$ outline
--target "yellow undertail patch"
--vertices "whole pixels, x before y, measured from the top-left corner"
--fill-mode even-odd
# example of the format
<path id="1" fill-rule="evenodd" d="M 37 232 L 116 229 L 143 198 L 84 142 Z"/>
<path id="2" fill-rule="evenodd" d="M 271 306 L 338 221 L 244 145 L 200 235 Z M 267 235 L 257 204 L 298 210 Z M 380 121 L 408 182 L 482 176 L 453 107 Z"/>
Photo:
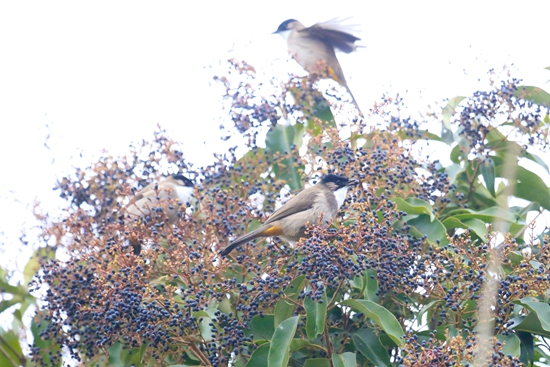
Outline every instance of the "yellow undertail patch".
<path id="1" fill-rule="evenodd" d="M 282 234 L 282 227 L 278 226 L 273 226 L 263 231 L 262 234 L 264 236 L 278 236 Z"/>
<path id="2" fill-rule="evenodd" d="M 328 69 L 328 72 L 331 78 L 339 83 L 340 83 L 340 82 L 333 68 L 329 66 L 327 69 Z"/>

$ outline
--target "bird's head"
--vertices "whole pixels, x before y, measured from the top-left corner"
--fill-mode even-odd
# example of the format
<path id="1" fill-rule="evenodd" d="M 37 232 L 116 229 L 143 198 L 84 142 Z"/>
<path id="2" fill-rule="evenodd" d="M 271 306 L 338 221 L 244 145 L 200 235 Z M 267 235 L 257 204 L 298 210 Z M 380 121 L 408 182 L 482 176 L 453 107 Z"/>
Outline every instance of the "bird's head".
<path id="1" fill-rule="evenodd" d="M 273 31 L 274 34 L 283 32 L 288 31 L 294 29 L 298 22 L 297 20 L 293 19 L 288 19 L 281 23 L 278 28 L 274 33 Z"/>
<path id="2" fill-rule="evenodd" d="M 356 181 L 352 181 L 345 177 L 334 174 L 327 174 L 322 178 L 321 183 L 325 184 L 325 185 L 333 191 L 336 191 L 342 188 L 347 187 L 353 185 Z"/>
<path id="3" fill-rule="evenodd" d="M 334 174 L 327 174 L 322 178 L 321 183 L 328 187 L 333 192 L 339 209 L 345 200 L 347 192 L 349 187 L 354 185 L 357 183 L 355 180 L 351 180 L 345 177 Z"/>
<path id="4" fill-rule="evenodd" d="M 288 19 L 281 23 L 278 28 L 273 34 L 278 34 L 282 36 L 286 41 L 291 31 L 296 30 L 300 30 L 304 28 L 303 24 L 298 21 L 294 19 Z"/>
<path id="5" fill-rule="evenodd" d="M 186 177 L 180 174 L 175 174 L 171 176 L 171 178 L 175 185 L 185 187 L 194 187 L 194 185 L 192 181 Z"/>

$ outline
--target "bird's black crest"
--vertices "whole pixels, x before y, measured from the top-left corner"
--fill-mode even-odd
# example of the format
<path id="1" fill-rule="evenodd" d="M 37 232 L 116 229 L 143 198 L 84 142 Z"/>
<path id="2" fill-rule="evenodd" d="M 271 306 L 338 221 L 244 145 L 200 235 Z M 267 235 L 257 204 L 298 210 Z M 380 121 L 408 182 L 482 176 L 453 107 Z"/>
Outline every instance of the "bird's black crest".
<path id="1" fill-rule="evenodd" d="M 349 181 L 350 180 L 345 177 L 333 174 L 327 174 L 322 178 L 321 182 L 326 184 L 327 183 L 333 183 L 337 185 L 339 187 L 343 187 L 347 185 L 348 185 Z"/>
<path id="2" fill-rule="evenodd" d="M 294 19 L 290 19 L 286 20 L 280 24 L 276 32 L 275 33 L 286 31 L 289 29 L 288 26 L 291 22 L 292 23 L 297 21 Z"/>
<path id="3" fill-rule="evenodd" d="M 175 174 L 171 176 L 177 180 L 181 180 L 184 184 L 186 186 L 190 187 L 194 187 L 194 185 L 192 181 L 186 177 L 180 174 Z"/>

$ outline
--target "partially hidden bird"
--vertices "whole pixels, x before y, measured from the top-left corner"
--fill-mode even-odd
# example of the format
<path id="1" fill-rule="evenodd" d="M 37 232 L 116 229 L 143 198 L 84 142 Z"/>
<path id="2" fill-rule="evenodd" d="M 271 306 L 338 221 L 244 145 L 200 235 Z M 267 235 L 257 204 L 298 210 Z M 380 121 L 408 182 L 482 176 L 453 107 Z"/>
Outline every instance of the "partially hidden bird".
<path id="1" fill-rule="evenodd" d="M 325 227 L 336 218 L 338 211 L 345 199 L 349 187 L 356 184 L 356 182 L 335 174 L 327 174 L 315 185 L 303 190 L 279 208 L 257 229 L 234 240 L 219 253 L 225 257 L 233 250 L 239 246 L 260 237 L 279 237 L 288 242 L 292 242 L 306 236 L 307 223 Z"/>
<path id="2" fill-rule="evenodd" d="M 174 174 L 161 181 L 152 183 L 137 192 L 135 196 L 125 208 L 126 215 L 126 224 L 138 218 L 149 216 L 154 208 L 161 206 L 167 215 L 170 224 L 174 224 L 178 218 L 178 208 L 171 203 L 169 199 L 177 199 L 184 204 L 188 203 L 193 194 L 194 188 L 193 182 L 186 177 L 180 174 Z"/>
<path id="3" fill-rule="evenodd" d="M 294 19 L 288 19 L 280 24 L 278 28 L 274 33 L 280 35 L 286 40 L 289 53 L 308 73 L 324 72 L 341 85 L 345 87 L 362 117 L 362 113 L 347 83 L 343 72 L 335 53 L 335 49 L 346 53 L 350 53 L 356 50 L 359 46 L 354 43 L 361 39 L 349 33 L 346 28 L 348 28 L 335 19 L 324 22 L 317 23 L 309 27 L 305 27 L 302 23 Z M 318 70 L 324 66 L 327 70 Z"/>

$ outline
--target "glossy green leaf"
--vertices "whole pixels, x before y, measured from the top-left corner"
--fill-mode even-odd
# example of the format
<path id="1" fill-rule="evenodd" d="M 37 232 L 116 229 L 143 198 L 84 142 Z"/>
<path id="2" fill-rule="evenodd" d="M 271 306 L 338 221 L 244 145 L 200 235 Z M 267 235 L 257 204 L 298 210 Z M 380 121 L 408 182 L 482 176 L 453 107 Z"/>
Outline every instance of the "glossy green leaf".
<path id="1" fill-rule="evenodd" d="M 516 335 L 517 335 L 521 342 L 521 350 L 520 361 L 525 365 L 532 365 L 535 360 L 534 341 L 533 336 L 531 333 L 520 331 L 516 331 Z"/>
<path id="2" fill-rule="evenodd" d="M 456 218 L 461 221 L 474 219 L 478 219 L 486 223 L 491 223 L 497 221 L 503 221 L 511 223 L 515 223 L 524 225 L 525 224 L 524 220 L 520 217 L 500 207 L 492 207 L 479 211 L 475 211 L 470 209 L 462 208 L 453 211 L 447 214 Z"/>
<path id="3" fill-rule="evenodd" d="M 374 302 L 367 300 L 355 300 L 349 299 L 342 302 L 342 304 L 350 307 L 355 311 L 365 314 L 369 318 L 385 332 L 397 346 L 401 346 L 405 343 L 403 337 L 405 333 L 394 315 L 384 307 Z"/>
<path id="4" fill-rule="evenodd" d="M 299 320 L 299 316 L 295 316 L 283 321 L 277 326 L 270 345 L 268 356 L 268 367 L 286 367 L 288 363 L 290 354 L 290 345 L 296 331 L 297 325 Z"/>
<path id="5" fill-rule="evenodd" d="M 253 317 L 249 324 L 249 329 L 245 331 L 245 335 L 248 336 L 253 335 L 253 341 L 271 340 L 272 337 L 275 330 L 274 321 L 274 315 L 264 315 L 262 316 L 258 315 Z"/>
<path id="6" fill-rule="evenodd" d="M 362 329 L 350 334 L 357 350 L 368 359 L 377 367 L 388 367 L 392 366 L 391 361 L 386 348 L 380 341 L 378 337 L 372 329 Z"/>
<path id="7" fill-rule="evenodd" d="M 270 343 L 265 343 L 260 346 L 256 349 L 254 351 L 252 354 L 250 359 L 246 365 L 246 367 L 268 366 L 268 357 L 270 349 Z"/>
<path id="8" fill-rule="evenodd" d="M 545 210 L 550 210 L 550 190 L 541 177 L 530 171 L 520 166 L 516 166 L 514 172 L 514 178 L 506 177 L 510 179 L 509 186 L 501 193 L 503 194 L 515 196 L 519 198 L 534 202 L 538 202 Z M 502 173 L 506 170 L 503 168 Z"/>
<path id="9" fill-rule="evenodd" d="M 356 354 L 351 352 L 348 352 L 340 354 L 333 353 L 332 356 L 332 361 L 333 367 L 357 367 L 356 356 Z"/>
<path id="10" fill-rule="evenodd" d="M 270 154 L 286 154 L 291 152 L 291 148 L 294 143 L 295 133 L 294 125 L 282 125 L 278 124 L 269 131 L 266 136 L 266 151 Z M 292 190 L 302 189 L 302 182 L 301 177 L 298 171 L 299 169 L 294 159 L 299 159 L 299 157 L 294 158 L 288 158 L 280 160 L 273 164 L 273 170 L 277 178 L 286 181 Z"/>
<path id="11" fill-rule="evenodd" d="M 411 226 L 411 233 L 419 238 L 425 235 L 431 243 L 437 243 L 438 239 L 441 245 L 444 245 L 448 243 L 445 226 L 437 219 L 435 219 L 432 221 L 428 215 L 420 215 L 417 217 L 412 219 L 405 222 Z"/>
<path id="12" fill-rule="evenodd" d="M 376 278 L 376 269 L 367 269 L 364 274 L 354 277 L 351 284 L 355 288 L 361 290 L 361 291 L 365 300 L 366 299 L 374 302 L 378 302 L 379 298 L 377 294 L 379 288 L 378 281 Z"/>
<path id="13" fill-rule="evenodd" d="M 309 341 L 302 339 L 294 339 L 291 341 L 290 348 L 291 352 L 293 352 L 299 350 L 303 348 L 315 348 L 321 350 L 325 348 L 317 344 L 309 342 Z"/>
<path id="14" fill-rule="evenodd" d="M 304 364 L 303 367 L 331 367 L 331 364 L 329 359 L 323 358 L 310 358 L 312 359 L 307 359 Z"/>
<path id="15" fill-rule="evenodd" d="M 487 224 L 479 219 L 460 220 L 453 216 L 449 217 L 443 221 L 443 224 L 447 230 L 452 230 L 457 228 L 466 229 L 471 229 L 478 237 L 484 241 L 486 241 L 487 237 Z"/>
<path id="16" fill-rule="evenodd" d="M 306 333 L 309 339 L 313 339 L 324 332 L 326 320 L 327 308 L 327 298 L 324 292 L 322 298 L 322 303 L 316 302 L 312 298 L 308 296 L 304 300 L 303 306 L 306 311 Z"/>
<path id="17" fill-rule="evenodd" d="M 511 327 L 515 330 L 524 331 L 539 335 L 542 335 L 546 337 L 550 337 L 550 306 L 546 303 L 536 301 L 531 298 L 523 298 L 525 299 L 513 301 L 514 303 L 523 307 L 529 311 L 528 315 L 520 320 L 514 319 L 514 325 Z"/>
<path id="18" fill-rule="evenodd" d="M 283 321 L 289 318 L 293 313 L 295 307 L 295 303 L 282 299 L 276 303 L 274 311 L 274 325 L 277 326 Z M 286 297 L 296 301 L 299 295 L 307 283 L 306 277 L 302 275 L 294 279 L 289 286 L 285 289 L 284 293 Z"/>
<path id="19" fill-rule="evenodd" d="M 411 197 L 404 200 L 400 198 L 395 198 L 391 200 L 396 204 L 398 209 L 405 212 L 409 214 L 425 214 L 430 216 L 431 222 L 435 217 L 433 211 L 433 207 L 427 202 L 423 200 Z"/>
<path id="20" fill-rule="evenodd" d="M 200 320 L 199 325 L 201 336 L 205 341 L 210 341 L 212 340 L 214 335 L 212 331 L 211 332 L 212 326 L 208 325 L 211 324 L 212 320 L 209 314 L 205 311 L 200 310 L 202 311 L 193 312 L 193 316 L 197 318 L 197 320 Z"/>
<path id="21" fill-rule="evenodd" d="M 546 172 L 550 173 L 550 169 L 549 167 L 544 160 L 537 155 L 525 151 L 523 155 L 523 157 L 524 157 L 538 164 L 546 170 Z"/>
<path id="22" fill-rule="evenodd" d="M 540 88 L 532 86 L 521 86 L 515 91 L 514 95 L 518 97 L 535 103 L 546 107 L 550 107 L 550 94 L 544 90 Z"/>
<path id="23" fill-rule="evenodd" d="M 517 335 L 511 333 L 505 336 L 501 334 L 496 335 L 497 339 L 504 344 L 502 351 L 506 355 L 511 355 L 517 357 L 519 357 L 521 354 L 520 340 Z"/>
<path id="24" fill-rule="evenodd" d="M 493 197 L 496 197 L 495 188 L 495 167 L 494 163 L 492 159 L 489 158 L 480 164 L 480 171 L 485 182 L 486 187 Z"/>

